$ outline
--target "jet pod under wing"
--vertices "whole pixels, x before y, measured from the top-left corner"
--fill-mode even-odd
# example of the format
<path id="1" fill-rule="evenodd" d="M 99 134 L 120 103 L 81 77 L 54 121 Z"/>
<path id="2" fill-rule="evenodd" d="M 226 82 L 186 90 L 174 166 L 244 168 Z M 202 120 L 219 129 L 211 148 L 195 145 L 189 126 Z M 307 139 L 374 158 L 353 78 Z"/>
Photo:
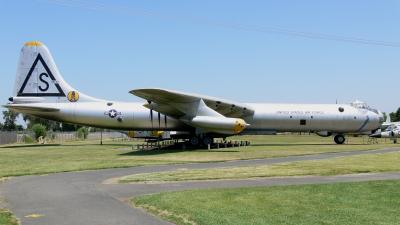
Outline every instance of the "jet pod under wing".
<path id="1" fill-rule="evenodd" d="M 220 114 L 226 117 L 237 118 L 245 118 L 254 114 L 254 110 L 247 105 L 242 103 L 238 103 L 213 97 L 206 96 L 181 92 L 170 90 L 154 88 L 150 88 L 146 89 L 138 89 L 130 91 L 131 94 L 145 99 L 150 103 L 145 105 L 146 107 L 175 118 L 179 118 L 183 116 L 189 116 L 187 117 L 195 116 L 195 112 L 192 110 L 198 110 L 193 108 L 193 103 L 199 102 L 201 99 L 211 109 Z"/>

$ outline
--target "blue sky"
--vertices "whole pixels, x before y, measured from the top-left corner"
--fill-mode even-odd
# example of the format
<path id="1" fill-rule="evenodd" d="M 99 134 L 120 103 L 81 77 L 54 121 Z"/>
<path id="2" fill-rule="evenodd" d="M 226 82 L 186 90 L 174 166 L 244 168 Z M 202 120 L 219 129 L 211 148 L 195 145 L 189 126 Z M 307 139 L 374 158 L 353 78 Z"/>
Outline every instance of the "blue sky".
<path id="1" fill-rule="evenodd" d="M 127 92 L 133 89 L 148 87 L 159 87 L 197 93 L 246 102 L 320 103 L 349 102 L 360 99 L 384 111 L 395 111 L 400 105 L 399 97 L 400 65 L 400 2 L 392 0 L 383 1 L 361 0 L 348 1 L 342 0 L 330 1 L 308 0 L 301 1 L 223 0 L 216 1 L 206 0 L 199 1 L 171 0 L 102 1 L 82 0 L 41 0 L 27 1 L 18 0 L 14 1 L 2 1 L 0 7 L 0 40 L 2 44 L 0 55 L 0 67 L 1 85 L 0 92 L 1 104 L 5 103 L 12 92 L 20 49 L 26 41 L 40 40 L 49 47 L 64 78 L 73 86 L 82 92 L 101 98 L 125 101 L 142 101 Z M 392 42 L 398 46 L 386 46 L 338 41 L 343 37 L 358 38 Z M 309 38 L 272 32 L 276 27 L 292 31 L 319 34 Z M 321 34 L 341 36 L 327 40 L 314 38 Z"/>

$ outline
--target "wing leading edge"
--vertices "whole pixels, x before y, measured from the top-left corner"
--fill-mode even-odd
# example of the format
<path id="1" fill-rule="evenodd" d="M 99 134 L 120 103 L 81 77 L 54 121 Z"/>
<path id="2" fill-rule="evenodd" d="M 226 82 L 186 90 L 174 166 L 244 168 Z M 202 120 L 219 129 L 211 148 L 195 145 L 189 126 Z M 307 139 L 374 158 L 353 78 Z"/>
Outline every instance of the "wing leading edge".
<path id="1" fill-rule="evenodd" d="M 130 91 L 131 94 L 147 100 L 149 102 L 144 106 L 172 117 L 179 118 L 185 116 L 193 117 L 196 113 L 193 111 L 198 109 L 192 105 L 197 104 L 202 100 L 206 106 L 225 117 L 238 118 L 245 118 L 254 114 L 254 110 L 249 107 L 248 105 L 244 104 L 202 95 L 192 94 L 164 89 L 151 88 L 147 89 L 138 89 Z"/>

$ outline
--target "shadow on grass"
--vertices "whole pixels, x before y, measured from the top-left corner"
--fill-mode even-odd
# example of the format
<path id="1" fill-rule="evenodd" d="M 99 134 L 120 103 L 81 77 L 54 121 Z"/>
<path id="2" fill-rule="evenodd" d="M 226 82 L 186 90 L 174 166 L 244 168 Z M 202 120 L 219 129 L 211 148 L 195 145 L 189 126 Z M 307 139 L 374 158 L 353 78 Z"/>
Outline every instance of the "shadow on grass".
<path id="1" fill-rule="evenodd" d="M 61 146 L 61 144 L 31 144 L 29 145 L 17 145 L 1 146 L 0 148 L 31 148 L 46 147 L 57 146 Z"/>
<path id="2" fill-rule="evenodd" d="M 190 150 L 174 149 L 156 149 L 152 150 L 143 150 L 133 151 L 125 153 L 120 154 L 118 155 L 125 156 L 139 156 L 156 155 L 162 154 L 175 153 L 188 151 Z"/>
<path id="3" fill-rule="evenodd" d="M 264 144 L 251 144 L 250 146 L 256 147 L 257 146 L 262 146 L 266 147 L 271 146 L 269 147 L 280 146 L 357 146 L 370 145 L 368 144 L 346 144 L 340 145 L 333 143 L 268 143 Z"/>
<path id="4" fill-rule="evenodd" d="M 2 148 L 30 148 L 49 147 L 53 147 L 57 146 L 64 147 L 79 147 L 92 146 L 96 146 L 123 147 L 130 147 L 133 145 L 131 144 L 124 144 L 120 143 L 120 144 L 115 143 L 115 144 L 106 143 L 102 145 L 93 143 L 83 143 L 79 144 L 73 143 L 67 143 L 59 144 L 61 143 L 57 143 L 53 144 L 32 144 L 12 145 L 0 146 L 0 150 Z"/>
<path id="5" fill-rule="evenodd" d="M 210 150 L 206 148 L 194 148 L 189 145 L 185 148 L 180 145 L 176 146 L 168 146 L 160 149 L 142 150 L 133 151 L 125 153 L 119 154 L 122 156 L 140 156 L 159 155 L 171 153 L 187 152 L 192 151 L 198 151 L 210 153 L 224 153 L 246 151 L 246 148 L 229 147 L 227 148 L 214 148 Z M 251 144 L 250 147 L 280 147 L 306 146 L 358 146 L 369 145 L 367 144 L 348 144 L 340 145 L 333 143 L 266 143 L 264 144 Z"/>
<path id="6" fill-rule="evenodd" d="M 221 149 L 211 149 L 211 150 L 199 148 L 188 148 L 184 149 L 175 147 L 175 149 L 172 145 L 172 147 L 162 148 L 163 149 L 143 150 L 138 150 L 120 154 L 118 155 L 125 156 L 140 156 L 157 155 L 173 153 L 185 152 L 194 151 L 211 153 L 226 152 L 239 152 L 239 150 L 233 150 L 229 148 L 225 149 L 227 150 Z"/>

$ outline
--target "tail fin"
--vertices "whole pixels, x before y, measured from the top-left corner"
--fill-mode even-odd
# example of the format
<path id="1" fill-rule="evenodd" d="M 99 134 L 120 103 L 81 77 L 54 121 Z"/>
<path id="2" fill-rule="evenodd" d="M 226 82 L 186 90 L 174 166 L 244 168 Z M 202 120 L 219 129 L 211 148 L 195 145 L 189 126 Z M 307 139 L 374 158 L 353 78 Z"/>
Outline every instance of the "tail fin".
<path id="1" fill-rule="evenodd" d="M 387 114 L 385 123 L 391 123 L 391 119 L 390 114 Z"/>
<path id="2" fill-rule="evenodd" d="M 80 93 L 69 85 L 62 77 L 47 47 L 43 43 L 36 41 L 31 42 L 27 42 L 22 49 L 20 55 L 20 60 L 18 65 L 14 91 L 14 96 L 23 98 L 26 97 L 32 98 L 33 97 L 40 97 L 46 102 L 65 102 L 88 101 L 98 100 L 96 99 Z"/>

